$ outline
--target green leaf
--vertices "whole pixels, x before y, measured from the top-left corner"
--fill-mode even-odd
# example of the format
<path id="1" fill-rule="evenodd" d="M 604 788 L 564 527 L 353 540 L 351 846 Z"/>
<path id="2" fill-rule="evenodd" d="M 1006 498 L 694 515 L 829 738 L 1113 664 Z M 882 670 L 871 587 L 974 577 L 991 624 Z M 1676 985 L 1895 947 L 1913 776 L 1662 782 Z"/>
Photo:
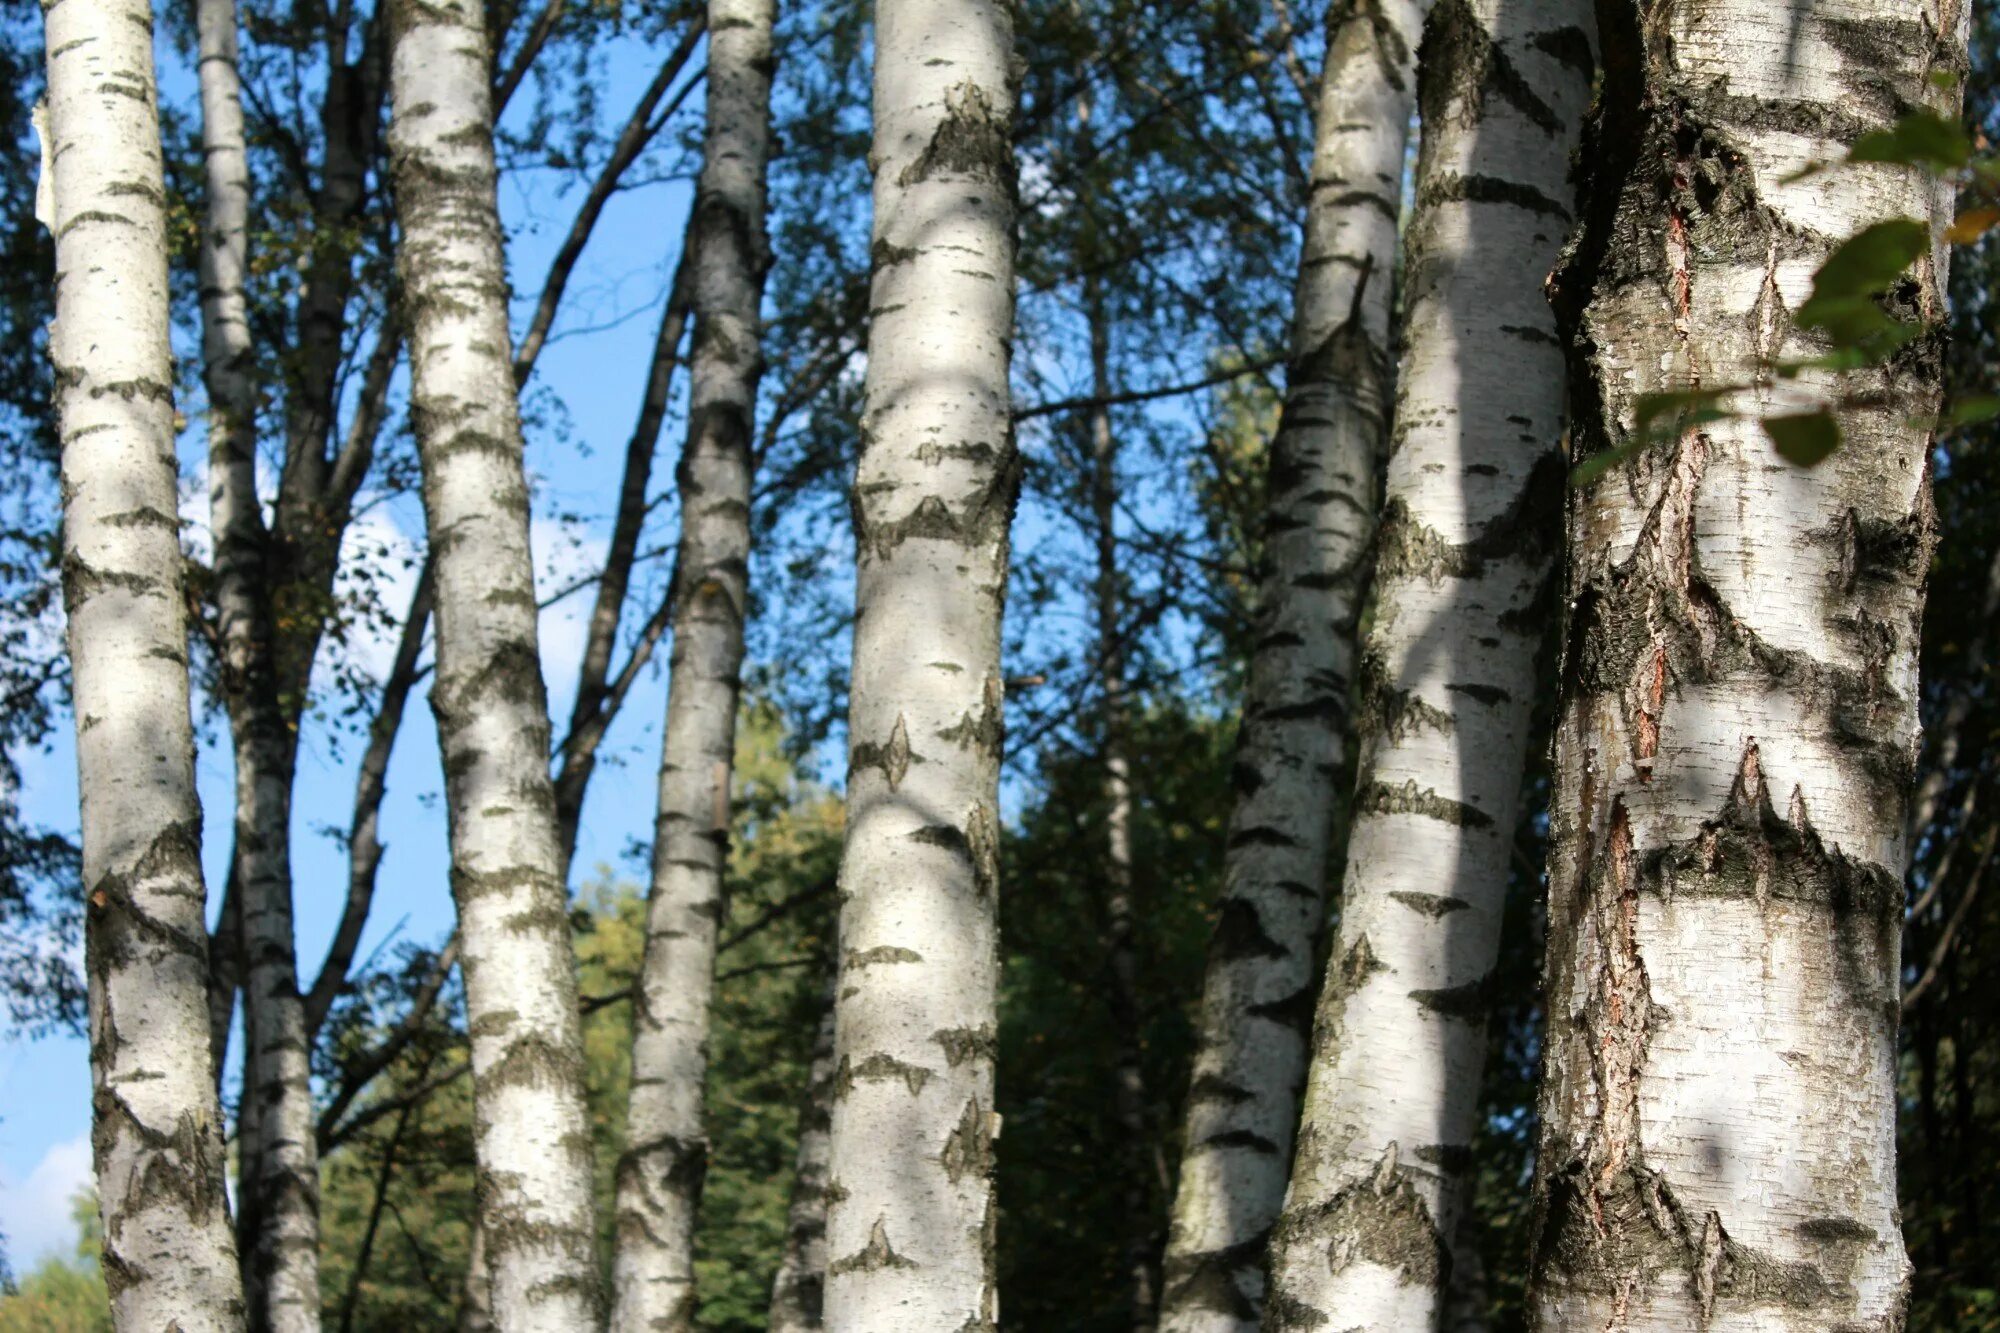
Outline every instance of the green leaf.
<path id="1" fill-rule="evenodd" d="M 1823 263 L 1815 275 L 1813 300 L 1842 300 L 1873 295 L 1890 286 L 1911 262 L 1930 248 L 1930 230 L 1924 223 L 1908 218 L 1897 218 L 1871 225 L 1847 240 Z"/>
<path id="2" fill-rule="evenodd" d="M 1905 116 L 1888 130 L 1872 132 L 1861 137 L 1850 150 L 1847 161 L 1857 163 L 1887 163 L 1928 167 L 1940 171 L 1956 170 L 1965 166 L 1971 158 L 1972 145 L 1963 128 L 1931 111 L 1920 109 Z"/>
<path id="3" fill-rule="evenodd" d="M 1816 294 L 1801 305 L 1794 317 L 1801 328 L 1820 330 L 1828 336 L 1838 350 L 1861 352 L 1865 356 L 1864 364 L 1885 358 L 1922 331 L 1917 325 L 1893 318 L 1870 297 L 1824 297 Z"/>
<path id="4" fill-rule="evenodd" d="M 1961 427 L 1982 424 L 2000 417 L 2000 396 L 1976 396 L 1961 399 L 1951 405 L 1941 424 L 1947 428 Z"/>
<path id="5" fill-rule="evenodd" d="M 1736 414 L 1721 406 L 1722 399 L 1734 390 L 1715 389 L 1663 391 L 1638 395 L 1634 404 L 1634 431 L 1637 442 L 1643 444 L 1670 434 L 1660 428 L 1672 417 L 1673 434 L 1678 434 L 1696 425 L 1728 418 Z"/>
<path id="6" fill-rule="evenodd" d="M 1574 489 L 1585 487 L 1613 468 L 1634 457 L 1647 446 L 1648 442 L 1642 437 L 1594 455 L 1574 467 L 1570 473 L 1569 482 Z"/>
<path id="7" fill-rule="evenodd" d="M 1795 464 L 1810 467 L 1821 462 L 1841 447 L 1841 429 L 1831 412 L 1821 411 L 1765 417 L 1762 421 L 1763 428 L 1782 457 Z"/>

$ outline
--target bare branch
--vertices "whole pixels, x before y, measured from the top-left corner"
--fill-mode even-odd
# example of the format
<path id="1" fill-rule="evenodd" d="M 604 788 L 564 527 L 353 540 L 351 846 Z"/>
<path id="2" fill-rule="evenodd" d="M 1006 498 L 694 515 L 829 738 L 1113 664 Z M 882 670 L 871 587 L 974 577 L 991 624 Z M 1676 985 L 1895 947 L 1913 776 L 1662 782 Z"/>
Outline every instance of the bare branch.
<path id="1" fill-rule="evenodd" d="M 1284 357 L 1272 355 L 1255 359 L 1189 382 L 1153 388 L 1100 395 L 1089 395 L 1029 405 L 1016 410 L 1013 417 L 1017 421 L 1094 408 L 1124 405 L 1189 394 L 1251 376 L 1261 374 L 1284 363 Z"/>
<path id="2" fill-rule="evenodd" d="M 524 384 L 547 341 L 562 295 L 588 240 L 622 176 L 643 151 L 663 123 L 701 80 L 699 71 L 677 94 L 673 104 L 655 121 L 654 111 L 696 48 L 707 23 L 704 15 L 691 21 L 634 108 L 606 164 L 593 183 L 549 269 L 534 314 L 515 354 L 513 369 L 516 385 Z"/>
<path id="3" fill-rule="evenodd" d="M 317 1033 L 331 1007 L 347 985 L 348 970 L 366 924 L 384 850 L 379 834 L 378 817 L 386 789 L 386 771 L 410 694 L 420 674 L 418 664 L 435 593 L 432 565 L 427 558 L 417 579 L 394 658 L 358 772 L 348 843 L 350 870 L 347 902 L 322 967 L 304 1000 L 307 1033 Z"/>

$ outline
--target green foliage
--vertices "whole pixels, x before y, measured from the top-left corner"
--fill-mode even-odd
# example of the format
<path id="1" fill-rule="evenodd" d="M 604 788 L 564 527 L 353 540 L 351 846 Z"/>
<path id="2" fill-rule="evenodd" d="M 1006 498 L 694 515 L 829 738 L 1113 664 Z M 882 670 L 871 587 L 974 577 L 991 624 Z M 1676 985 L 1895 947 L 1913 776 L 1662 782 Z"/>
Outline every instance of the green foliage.
<path id="1" fill-rule="evenodd" d="M 1043 756 L 1041 795 L 1005 843 L 998 1101 L 1004 1128 L 998 1144 L 1001 1306 L 1011 1326 L 1081 1333 L 1130 1329 L 1118 1248 L 1130 1225 L 1126 1193 L 1135 1174 L 1142 1184 L 1156 1245 L 1163 1244 L 1172 1170 L 1180 1160 L 1176 1134 L 1192 1056 L 1193 1026 L 1231 802 L 1227 773 L 1234 740 L 1232 723 L 1169 696 L 1138 714 L 1132 728 L 1135 811 L 1133 872 L 1139 1014 L 1148 1121 L 1144 1143 L 1130 1143 L 1114 1114 L 1117 1037 L 1106 944 L 1105 803 L 1103 770 L 1093 755 L 1060 749 Z"/>
<path id="2" fill-rule="evenodd" d="M 0 1333 L 112 1333 L 108 1297 L 98 1263 L 101 1250 L 95 1196 L 86 1190 L 74 1199 L 71 1213 L 78 1227 L 79 1240 L 74 1257 L 51 1257 L 45 1260 L 12 1290 L 0 1297 Z"/>

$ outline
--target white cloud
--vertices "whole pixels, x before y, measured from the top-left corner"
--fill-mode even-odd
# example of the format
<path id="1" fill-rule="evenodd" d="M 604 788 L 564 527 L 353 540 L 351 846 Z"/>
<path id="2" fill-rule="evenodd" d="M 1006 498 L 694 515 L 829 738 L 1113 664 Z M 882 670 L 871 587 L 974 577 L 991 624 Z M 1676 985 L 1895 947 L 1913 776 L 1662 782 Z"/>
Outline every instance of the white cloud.
<path id="1" fill-rule="evenodd" d="M 0 1230 L 5 1232 L 7 1256 L 17 1275 L 31 1271 L 44 1257 L 71 1255 L 77 1242 L 77 1230 L 72 1217 L 73 1199 L 91 1182 L 91 1151 L 88 1133 L 52 1145 L 23 1181 L 0 1179 Z"/>
<path id="2" fill-rule="evenodd" d="M 594 582 L 578 587 L 585 580 L 594 580 L 601 572 L 608 554 L 608 538 L 539 516 L 532 521 L 530 536 L 534 559 L 537 596 L 541 601 L 573 588 L 562 600 L 542 610 L 537 626 L 542 669 L 550 697 L 552 715 L 565 717 L 574 692 L 596 590 Z"/>

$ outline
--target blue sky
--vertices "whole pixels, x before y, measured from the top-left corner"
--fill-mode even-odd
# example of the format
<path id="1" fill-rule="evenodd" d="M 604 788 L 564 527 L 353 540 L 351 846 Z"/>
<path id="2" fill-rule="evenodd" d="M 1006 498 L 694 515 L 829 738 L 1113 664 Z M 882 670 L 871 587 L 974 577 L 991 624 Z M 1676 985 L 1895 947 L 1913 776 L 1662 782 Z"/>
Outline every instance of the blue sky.
<path id="1" fill-rule="evenodd" d="M 659 304 L 678 252 L 690 191 L 683 182 L 666 182 L 618 194 L 607 209 L 569 287 L 554 338 L 540 357 L 528 401 L 532 421 L 528 463 L 537 481 L 537 583 L 545 590 L 563 586 L 601 561 L 608 525 L 603 518 L 646 374 Z M 89 1178 L 89 1080 L 86 1043 L 77 1038 L 0 1041 L 0 1230 L 17 1273 L 75 1243 L 68 1200 Z M 414 698 L 394 754 L 382 820 L 387 852 L 361 957 L 394 937 L 436 944 L 453 921 L 434 727 L 426 704 Z M 347 824 L 359 743 L 309 725 L 302 748 L 293 819 L 299 960 L 308 981 L 324 953 L 345 892 L 346 854 L 317 827 Z M 593 783 L 576 862 L 579 879 L 618 859 L 630 841 L 650 831 L 659 719 L 664 707 L 664 673 L 648 668 L 605 744 L 606 761 Z M 580 194 L 557 195 L 546 173 L 509 173 L 501 185 L 519 332 Z M 65 728 L 47 752 L 23 755 L 23 815 L 30 822 L 73 832 L 77 821 L 74 757 Z M 205 861 L 213 898 L 228 859 L 232 776 L 223 722 L 206 719 L 197 778 L 205 813 Z M 587 591 L 545 611 L 540 626 L 553 715 L 567 717 L 590 595 Z M 653 73 L 658 53 L 635 39 L 607 52 L 598 86 L 607 115 L 619 117 Z M 408 535 L 422 531 L 420 507 L 410 497 L 370 509 L 357 524 L 367 544 L 414 549 Z M 183 480 L 188 514 L 206 521 L 199 425 L 182 441 Z M 192 106 L 189 73 L 162 49 L 163 99 Z M 400 607 L 415 576 L 390 560 L 388 605 Z M 661 436 L 664 460 L 678 449 L 680 417 L 674 416 Z M 363 646 L 363 657 L 386 665 L 393 640 Z M 197 330 L 180 330 L 179 352 L 193 354 Z M 699 92 L 682 113 L 682 124 L 700 115 Z M 565 513 L 584 517 L 571 527 L 549 517 Z M 509 115 L 525 115 L 528 88 Z M 671 463 L 662 461 L 655 484 L 671 476 Z"/>

